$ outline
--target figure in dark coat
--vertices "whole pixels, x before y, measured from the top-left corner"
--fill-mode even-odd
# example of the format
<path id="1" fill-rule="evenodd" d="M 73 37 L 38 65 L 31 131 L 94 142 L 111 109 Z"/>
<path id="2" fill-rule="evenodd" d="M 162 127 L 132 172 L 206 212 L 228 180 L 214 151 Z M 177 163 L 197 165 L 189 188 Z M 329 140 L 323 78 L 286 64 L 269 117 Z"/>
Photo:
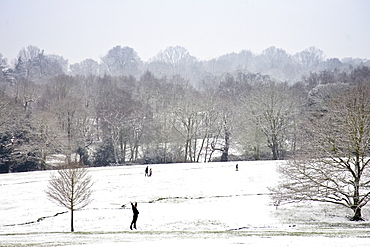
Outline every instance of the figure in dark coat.
<path id="1" fill-rule="evenodd" d="M 132 202 L 130 202 L 132 207 L 133 213 L 133 219 L 130 226 L 131 231 L 133 226 L 136 230 L 136 222 L 138 217 L 139 211 L 137 209 L 137 203 L 136 201 L 134 205 Z"/>
<path id="2" fill-rule="evenodd" d="M 148 169 L 148 165 L 145 170 L 145 176 L 149 176 L 148 171 L 149 167 Z"/>

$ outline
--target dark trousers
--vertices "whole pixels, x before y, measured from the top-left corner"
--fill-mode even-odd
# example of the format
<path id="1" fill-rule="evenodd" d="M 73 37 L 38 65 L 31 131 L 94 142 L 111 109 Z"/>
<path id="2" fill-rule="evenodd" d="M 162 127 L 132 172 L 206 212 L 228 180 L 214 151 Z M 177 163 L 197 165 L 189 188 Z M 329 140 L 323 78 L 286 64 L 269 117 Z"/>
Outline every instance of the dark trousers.
<path id="1" fill-rule="evenodd" d="M 133 219 L 131 223 L 130 227 L 131 231 L 133 226 L 136 230 L 136 223 L 138 216 L 139 215 L 135 215 L 134 214 Z"/>

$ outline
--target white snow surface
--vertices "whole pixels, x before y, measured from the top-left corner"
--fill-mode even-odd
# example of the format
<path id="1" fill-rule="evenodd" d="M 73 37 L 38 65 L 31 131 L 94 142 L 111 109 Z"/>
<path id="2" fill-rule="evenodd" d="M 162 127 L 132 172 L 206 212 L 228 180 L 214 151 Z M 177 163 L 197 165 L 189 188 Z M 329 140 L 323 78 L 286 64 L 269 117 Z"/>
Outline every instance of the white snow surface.
<path id="1" fill-rule="evenodd" d="M 360 222 L 352 222 L 347 219 L 351 212 L 334 205 L 307 203 L 284 205 L 276 208 L 271 201 L 268 188 L 277 184 L 279 176 L 276 171 L 277 164 L 284 161 L 257 161 L 252 162 L 203 163 L 193 164 L 170 164 L 148 165 L 153 171 L 152 177 L 144 177 L 145 165 L 120 166 L 100 168 L 88 168 L 94 182 L 93 202 L 85 208 L 75 212 L 74 222 L 75 232 L 70 234 L 70 215 L 68 211 L 48 199 L 45 193 L 52 171 L 5 174 L 0 174 L 0 246 L 117 246 L 128 245 L 139 246 L 148 244 L 156 246 L 172 246 L 178 244 L 207 244 L 223 245 L 244 244 L 248 246 L 370 246 L 370 225 L 368 221 Z M 132 219 L 131 201 L 138 203 L 139 216 L 137 223 L 138 229 L 131 231 L 129 227 Z M 370 216 L 369 210 L 363 210 L 364 217 Z M 239 164 L 239 171 L 235 170 L 235 164 Z"/>

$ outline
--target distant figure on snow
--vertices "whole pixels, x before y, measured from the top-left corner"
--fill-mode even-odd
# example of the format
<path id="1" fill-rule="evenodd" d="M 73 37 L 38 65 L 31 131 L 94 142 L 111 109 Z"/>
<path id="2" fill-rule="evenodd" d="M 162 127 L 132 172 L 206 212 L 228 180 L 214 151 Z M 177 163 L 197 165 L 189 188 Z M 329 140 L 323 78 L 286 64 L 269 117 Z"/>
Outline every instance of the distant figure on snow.
<path id="1" fill-rule="evenodd" d="M 136 201 L 134 205 L 132 202 L 130 202 L 132 207 L 133 213 L 133 219 L 130 226 L 131 231 L 133 226 L 136 230 L 136 224 L 138 217 L 139 212 L 137 208 L 137 203 Z"/>
<path id="2" fill-rule="evenodd" d="M 149 173 L 149 177 L 153 176 L 152 175 L 152 168 L 150 168 Z"/>
<path id="3" fill-rule="evenodd" d="M 145 176 L 149 176 L 148 171 L 149 167 L 148 169 L 148 165 L 145 170 Z"/>
<path id="4" fill-rule="evenodd" d="M 236 164 L 236 171 L 238 171 L 238 164 Z"/>

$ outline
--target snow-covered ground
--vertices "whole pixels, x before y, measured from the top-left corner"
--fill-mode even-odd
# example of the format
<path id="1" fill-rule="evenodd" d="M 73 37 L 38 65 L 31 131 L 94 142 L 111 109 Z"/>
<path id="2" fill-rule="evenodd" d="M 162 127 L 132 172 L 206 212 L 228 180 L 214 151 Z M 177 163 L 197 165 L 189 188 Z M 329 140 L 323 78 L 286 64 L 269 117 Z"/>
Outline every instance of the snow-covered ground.
<path id="1" fill-rule="evenodd" d="M 370 225 L 368 221 L 360 222 L 350 222 L 346 217 L 352 213 L 334 205 L 305 203 L 280 206 L 276 209 L 270 201 L 268 187 L 277 184 L 278 175 L 275 169 L 278 162 L 270 161 L 257 162 L 238 162 L 240 171 L 235 171 L 236 162 L 220 163 L 182 164 L 171 164 L 151 165 L 153 177 L 144 177 L 145 165 L 127 166 L 88 169 L 94 180 L 94 201 L 84 209 L 75 212 L 75 233 L 70 233 L 70 215 L 67 210 L 48 200 L 45 193 L 51 173 L 56 171 L 49 171 L 9 174 L 0 174 L 0 246 L 122 246 L 122 243 L 133 245 L 141 245 L 146 244 L 171 246 L 178 243 L 187 244 L 244 244 L 252 246 L 370 246 Z M 138 230 L 131 231 L 129 227 L 132 217 L 130 201 L 136 201 L 140 212 L 137 224 Z M 366 207 L 362 214 L 370 219 L 370 212 Z"/>

